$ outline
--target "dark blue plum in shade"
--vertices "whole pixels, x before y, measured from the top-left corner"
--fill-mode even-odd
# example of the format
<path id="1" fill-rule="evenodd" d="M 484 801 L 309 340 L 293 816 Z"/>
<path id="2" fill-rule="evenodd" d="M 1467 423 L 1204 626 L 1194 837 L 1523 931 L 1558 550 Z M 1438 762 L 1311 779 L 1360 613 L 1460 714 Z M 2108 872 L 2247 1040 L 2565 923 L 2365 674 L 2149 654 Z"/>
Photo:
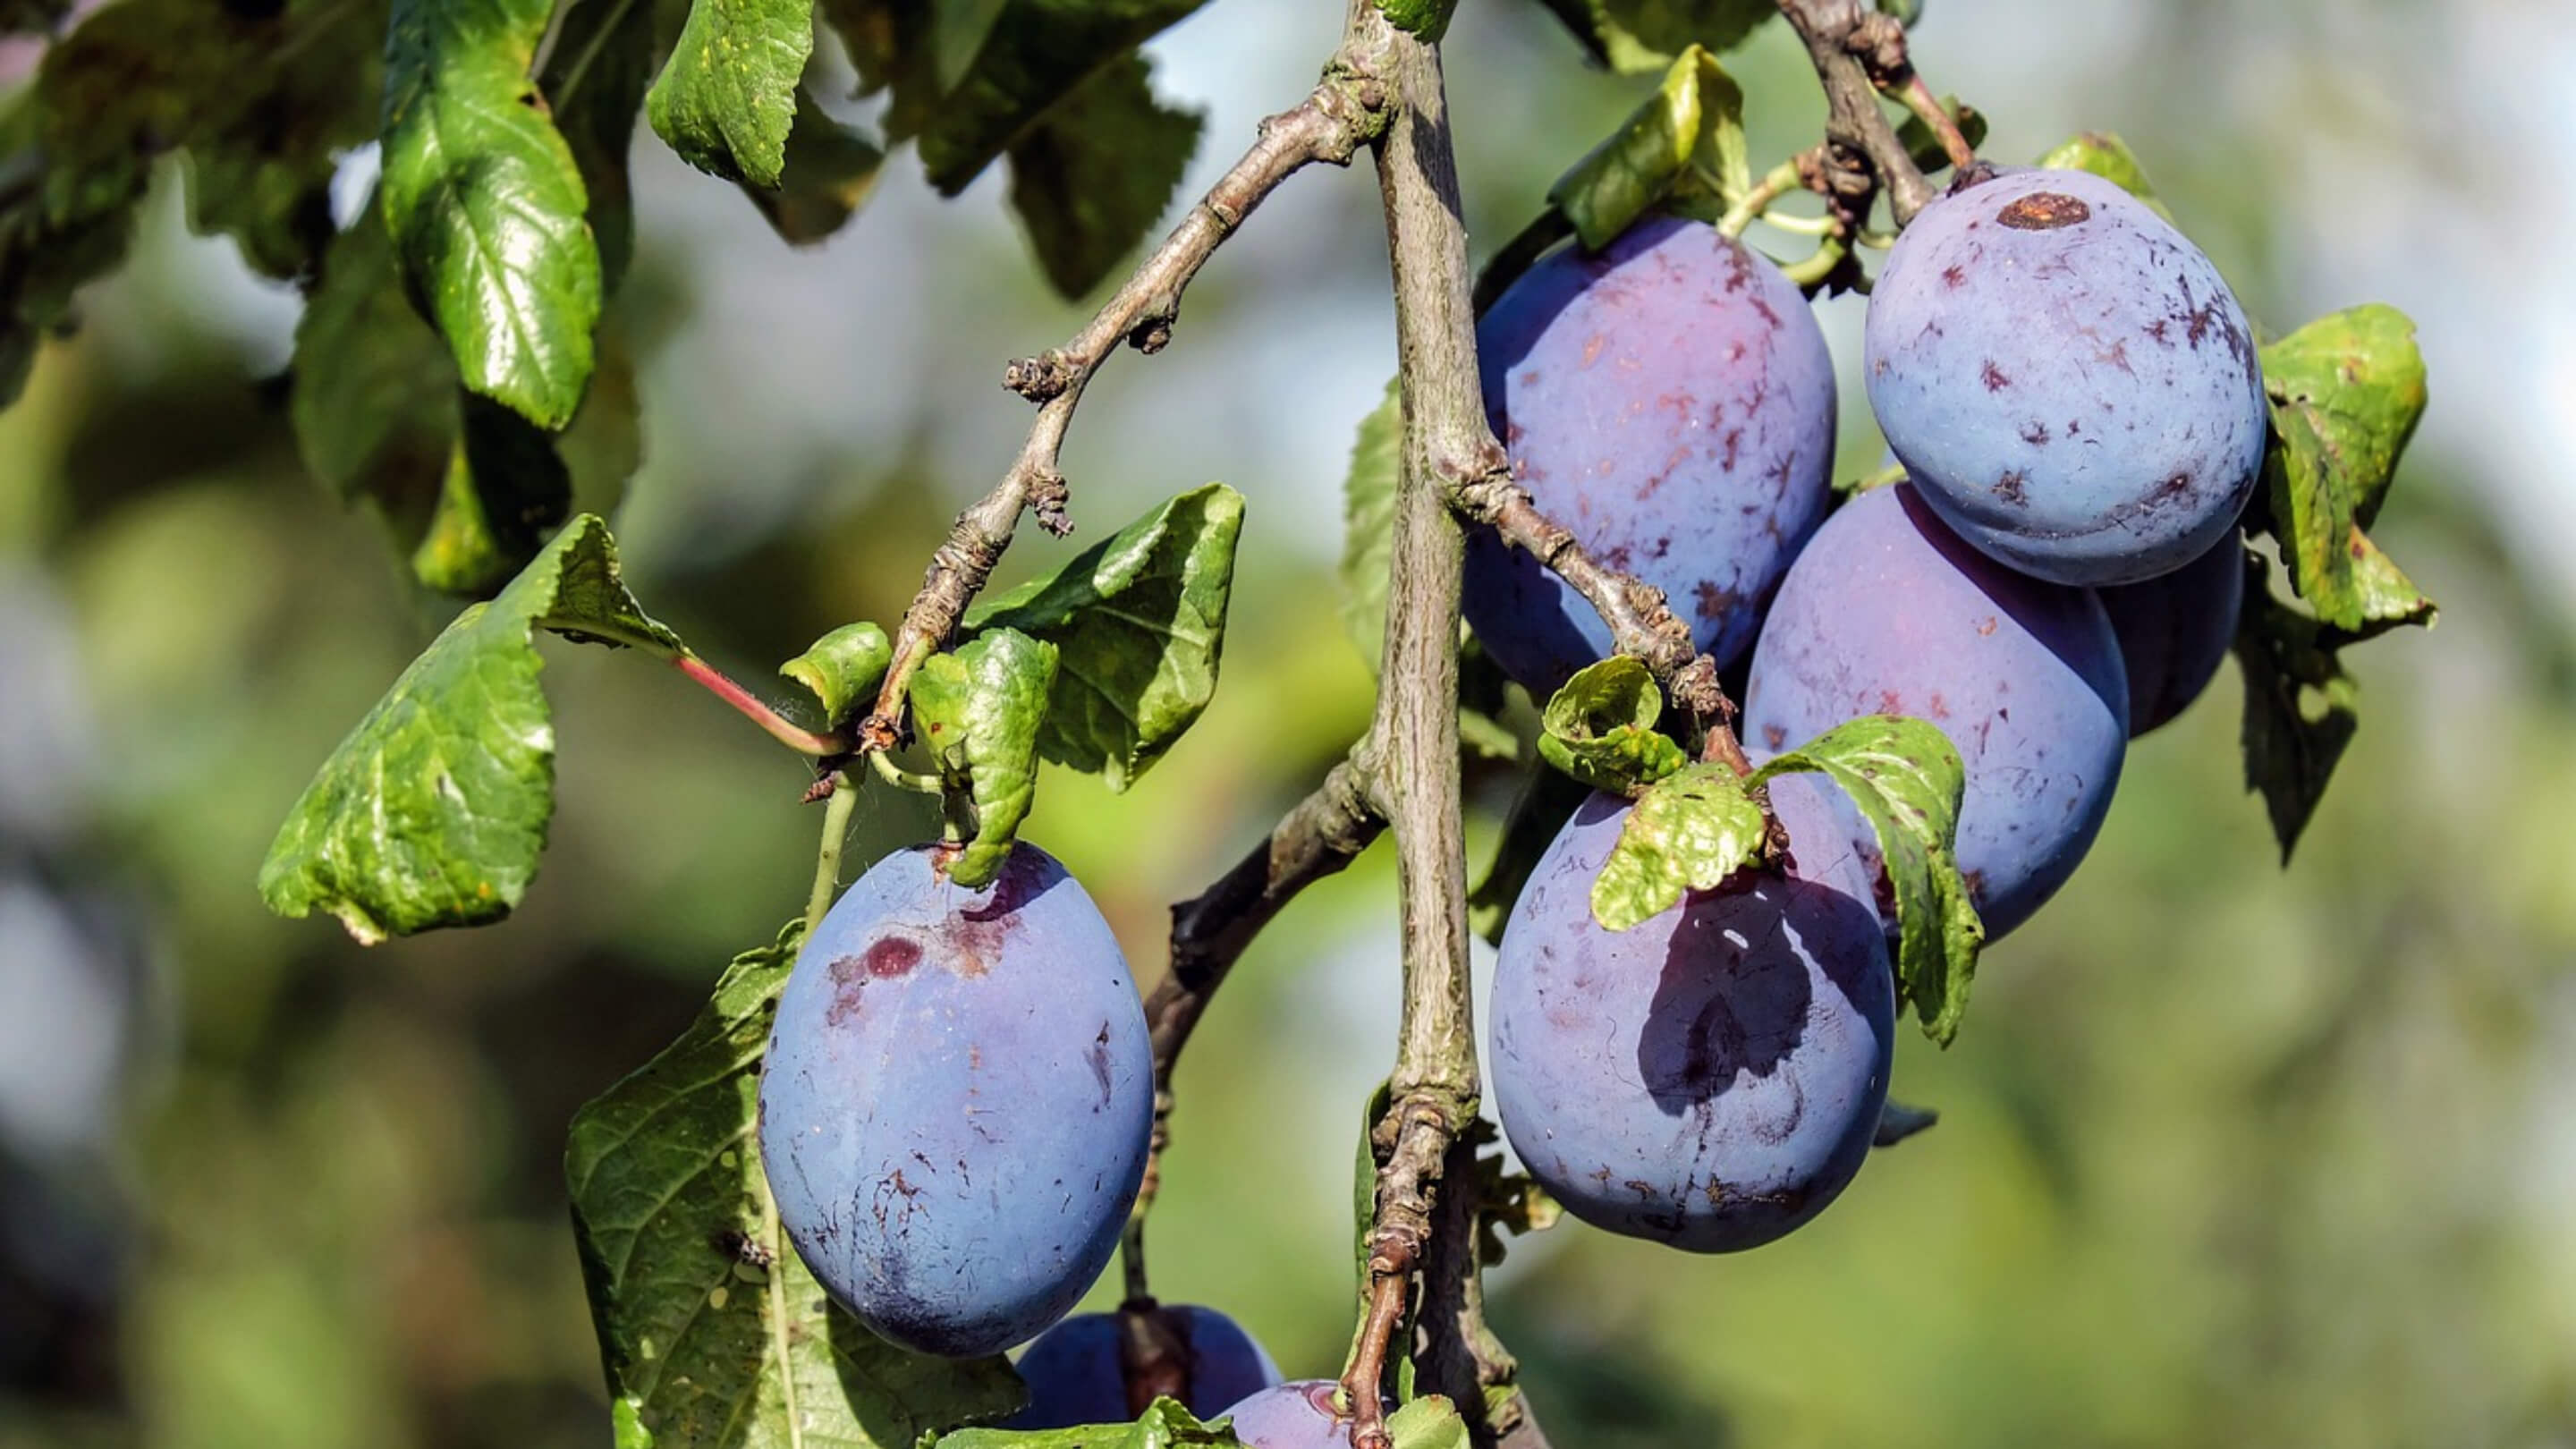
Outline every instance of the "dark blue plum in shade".
<path id="1" fill-rule="evenodd" d="M 1870 880 L 1824 797 L 1837 787 L 1803 774 L 1773 781 L 1771 801 L 1792 842 L 1792 864 L 1780 871 L 1745 871 L 1626 931 L 1610 932 L 1591 915 L 1591 887 L 1633 807 L 1620 797 L 1597 793 L 1580 808 L 1537 865 L 1507 924 L 1492 985 L 1491 1084 L 1508 1140 L 1538 1181 L 1572 1213 L 1593 1226 L 1698 1252 L 1737 1251 L 1770 1242 L 1813 1219 L 1845 1188 L 1864 1161 L 1886 1096 L 1893 1043 L 1894 994 L 1884 936 L 1870 901 Z"/>

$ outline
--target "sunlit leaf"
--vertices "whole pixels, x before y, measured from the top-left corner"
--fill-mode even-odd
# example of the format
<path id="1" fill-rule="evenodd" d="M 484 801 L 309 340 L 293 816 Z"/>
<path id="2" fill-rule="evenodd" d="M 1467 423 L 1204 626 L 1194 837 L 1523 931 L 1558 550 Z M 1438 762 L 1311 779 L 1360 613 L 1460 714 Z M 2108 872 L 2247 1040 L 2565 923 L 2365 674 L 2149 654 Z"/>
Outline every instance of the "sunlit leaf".
<path id="1" fill-rule="evenodd" d="M 988 628 L 950 653 L 934 654 L 922 663 L 909 688 L 918 738 L 952 786 L 968 789 L 975 808 L 975 830 L 947 871 L 957 885 L 978 889 L 990 884 L 1010 854 L 1018 828 L 1034 801 L 1040 734 L 1048 715 L 1050 689 L 1058 675 L 1058 648 L 1009 628 Z"/>
<path id="2" fill-rule="evenodd" d="M 671 57 L 647 95 L 647 112 L 655 132 L 690 164 L 720 177 L 770 189 L 778 186 L 790 130 L 796 118 L 800 83 L 813 45 L 814 0 L 694 0 Z"/>
<path id="3" fill-rule="evenodd" d="M 1758 783 L 1792 771 L 1825 773 L 1851 797 L 1874 829 L 1898 914 L 1897 974 L 1900 1004 L 1911 1003 L 1928 1036 L 1945 1045 L 1954 1038 L 1965 1011 L 1984 932 L 1957 863 L 1955 842 L 1966 771 L 1956 748 L 1937 727 L 1921 719 L 1874 714 L 1847 722 L 1766 763 L 1753 777 Z"/>
<path id="4" fill-rule="evenodd" d="M 1594 918 L 1608 930 L 1625 931 L 1680 903 L 1686 891 L 1713 889 L 1756 856 L 1764 834 L 1764 817 L 1741 778 L 1724 764 L 1696 762 L 1662 778 L 1640 794 L 1594 883 L 1590 902 Z"/>
<path id="5" fill-rule="evenodd" d="M 1584 668 L 1555 693 L 1544 709 L 1538 750 L 1549 764 L 1595 789 L 1631 796 L 1684 767 L 1688 760 L 1678 744 L 1653 728 L 1662 711 L 1661 693 L 1645 664 L 1629 656 L 1615 656 Z"/>

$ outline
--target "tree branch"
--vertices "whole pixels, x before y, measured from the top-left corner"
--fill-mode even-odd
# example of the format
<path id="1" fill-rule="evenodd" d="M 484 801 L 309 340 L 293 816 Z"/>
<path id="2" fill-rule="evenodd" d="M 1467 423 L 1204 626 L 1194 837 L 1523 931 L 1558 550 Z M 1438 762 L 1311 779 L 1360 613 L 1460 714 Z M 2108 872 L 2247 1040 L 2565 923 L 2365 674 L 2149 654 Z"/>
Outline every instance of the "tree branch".
<path id="1" fill-rule="evenodd" d="M 1367 1241 L 1368 1308 L 1344 1386 L 1354 1413 L 1353 1449 L 1389 1449 L 1381 1397 L 1390 1347 L 1433 1232 L 1433 1214 L 1450 1145 L 1476 1109 L 1479 1086 L 1473 1042 L 1459 758 L 1457 637 L 1463 540 L 1445 479 L 1494 473 L 1505 455 L 1486 424 L 1476 361 L 1470 276 L 1438 47 L 1390 26 L 1372 0 L 1350 0 L 1351 41 L 1385 56 L 1391 116 L 1375 147 L 1395 293 L 1403 422 L 1402 464 L 1394 517 L 1380 693 L 1372 733 L 1383 753 L 1376 798 L 1396 837 L 1401 905 L 1403 1008 L 1388 1112 L 1371 1133 L 1379 1165 L 1373 1225 Z"/>
<path id="2" fill-rule="evenodd" d="M 1373 739 L 1364 736 L 1311 793 L 1289 810 L 1261 843 L 1199 896 L 1174 906 L 1169 970 L 1148 996 L 1144 1007 L 1151 1038 L 1155 1086 L 1153 1132 L 1142 1186 L 1121 1246 L 1129 1299 L 1149 1297 L 1144 1264 L 1143 1223 L 1159 1188 L 1159 1161 L 1169 1141 L 1173 1069 L 1209 1001 L 1254 937 L 1305 887 L 1344 868 L 1378 837 L 1386 825 L 1371 799 L 1369 781 L 1376 755 Z"/>
<path id="3" fill-rule="evenodd" d="M 893 659 L 871 712 L 855 730 L 858 751 L 882 751 L 896 745 L 909 678 L 923 659 L 943 645 L 1002 557 L 1024 509 L 1036 511 L 1041 524 L 1060 536 L 1070 530 L 1067 487 L 1059 465 L 1061 448 L 1084 389 L 1123 340 L 1150 354 L 1168 342 L 1182 293 L 1208 259 L 1263 199 L 1294 173 L 1315 162 L 1344 165 L 1384 124 L 1385 88 L 1347 43 L 1328 63 L 1322 80 L 1300 106 L 1265 120 L 1252 147 L 1205 195 L 1076 336 L 1064 346 L 1009 364 L 1004 385 L 1041 406 L 1023 447 L 994 489 L 962 512 L 934 556 L 893 640 Z"/>
<path id="4" fill-rule="evenodd" d="M 1903 26 L 1856 0 L 1778 0 L 1779 9 L 1803 39 L 1829 104 L 1826 134 L 1831 147 L 1846 154 L 1835 159 L 1847 174 L 1863 163 L 1887 190 L 1897 225 L 1901 228 L 1935 198 L 1934 189 L 1915 164 L 1880 105 L 1875 76 L 1894 76 L 1907 70 Z M 1829 198 L 1850 200 L 1848 186 L 1826 190 Z M 1858 209 L 1860 222 L 1867 221 L 1865 197 Z"/>

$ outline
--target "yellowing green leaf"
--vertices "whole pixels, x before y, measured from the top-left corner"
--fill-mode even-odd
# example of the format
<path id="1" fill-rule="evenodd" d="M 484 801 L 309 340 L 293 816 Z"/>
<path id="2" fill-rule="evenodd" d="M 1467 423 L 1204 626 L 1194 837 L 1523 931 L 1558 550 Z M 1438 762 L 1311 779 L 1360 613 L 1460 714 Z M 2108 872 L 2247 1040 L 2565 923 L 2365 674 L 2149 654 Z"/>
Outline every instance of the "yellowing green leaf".
<path id="1" fill-rule="evenodd" d="M 1680 903 L 1686 891 L 1712 889 L 1756 856 L 1765 830 L 1763 813 L 1730 767 L 1714 763 L 1691 763 L 1650 785 L 1638 799 L 1592 887 L 1591 906 L 1595 919 L 1608 930 L 1625 931 Z"/>
<path id="2" fill-rule="evenodd" d="M 1849 794 L 1874 829 L 1898 913 L 1898 984 L 1900 1004 L 1911 1003 L 1928 1036 L 1945 1046 L 1953 1038 L 1963 1017 L 1984 932 L 1955 859 L 1957 816 L 1964 789 L 1964 766 L 1954 746 L 1937 727 L 1921 719 L 1874 714 L 1846 722 L 1764 765 L 1753 777 L 1756 783 L 1802 770 L 1824 773 Z"/>
<path id="3" fill-rule="evenodd" d="M 1684 767 L 1688 760 L 1678 744 L 1653 729 L 1663 707 L 1660 692 L 1647 666 L 1632 657 L 1615 656 L 1582 669 L 1552 696 L 1543 713 L 1539 752 L 1550 765 L 1593 788 L 1631 796 Z"/>
<path id="4" fill-rule="evenodd" d="M 952 653 L 933 654 L 922 663 L 909 688 L 918 735 L 952 789 L 965 788 L 974 803 L 975 833 L 948 868 L 949 879 L 971 889 L 989 884 L 1009 857 L 1018 828 L 1034 801 L 1040 731 L 1047 719 L 1050 689 L 1058 673 L 1058 648 L 1009 628 L 997 627 L 980 633 Z"/>
<path id="5" fill-rule="evenodd" d="M 665 67 L 647 94 L 647 114 L 656 133 L 690 164 L 720 177 L 770 189 L 778 186 L 789 135 L 797 114 L 799 86 L 813 42 L 814 0 L 692 0 L 687 21 Z"/>
<path id="6" fill-rule="evenodd" d="M 823 708 L 826 729 L 836 728 L 871 699 L 893 659 L 890 642 L 884 631 L 871 621 L 844 625 L 822 637 L 801 654 L 780 666 L 779 674 L 804 686 Z"/>
<path id="7" fill-rule="evenodd" d="M 1706 50 L 1691 45 L 1673 62 L 1658 90 L 1551 188 L 1548 199 L 1571 222 L 1586 249 L 1601 248 L 1699 170 L 1699 185 L 1727 204 L 1751 190 L 1742 114 L 1743 92 Z"/>
<path id="8" fill-rule="evenodd" d="M 2435 607 L 2366 535 L 2426 403 L 2425 370 L 2410 320 L 2393 308 L 2373 303 L 2321 318 L 2261 350 L 2264 379 L 2271 400 L 2275 444 L 2264 466 L 2269 519 L 2295 588 L 2322 620 L 2350 634 L 2364 635 L 2402 624 L 2430 624 Z"/>

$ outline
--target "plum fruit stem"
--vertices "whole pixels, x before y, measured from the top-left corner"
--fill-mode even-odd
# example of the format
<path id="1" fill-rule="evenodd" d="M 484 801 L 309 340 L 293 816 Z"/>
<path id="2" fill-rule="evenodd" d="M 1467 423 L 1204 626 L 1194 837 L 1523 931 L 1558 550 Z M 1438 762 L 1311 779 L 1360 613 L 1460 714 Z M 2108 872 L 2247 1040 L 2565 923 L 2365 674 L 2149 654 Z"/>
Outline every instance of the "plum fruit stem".
<path id="1" fill-rule="evenodd" d="M 818 927 L 838 888 L 843 850 L 859 793 L 843 775 L 835 780 L 836 787 L 826 799 L 815 874 L 804 917 L 808 934 Z"/>
<path id="2" fill-rule="evenodd" d="M 1264 120 L 1252 145 L 1191 209 L 1075 337 L 1059 348 L 1008 364 L 1003 383 L 1039 407 L 1022 449 L 992 490 L 961 513 L 934 556 L 893 640 L 893 657 L 869 715 L 856 728 L 857 751 L 883 751 L 897 743 L 909 680 L 924 659 L 944 645 L 1006 550 L 1023 511 L 1035 511 L 1042 526 L 1060 536 L 1070 532 L 1067 485 L 1059 465 L 1062 445 L 1086 385 L 1124 342 L 1150 354 L 1168 343 L 1184 289 L 1225 239 L 1287 178 L 1314 162 L 1345 165 L 1384 122 L 1384 86 L 1344 48 L 1300 106 Z"/>

